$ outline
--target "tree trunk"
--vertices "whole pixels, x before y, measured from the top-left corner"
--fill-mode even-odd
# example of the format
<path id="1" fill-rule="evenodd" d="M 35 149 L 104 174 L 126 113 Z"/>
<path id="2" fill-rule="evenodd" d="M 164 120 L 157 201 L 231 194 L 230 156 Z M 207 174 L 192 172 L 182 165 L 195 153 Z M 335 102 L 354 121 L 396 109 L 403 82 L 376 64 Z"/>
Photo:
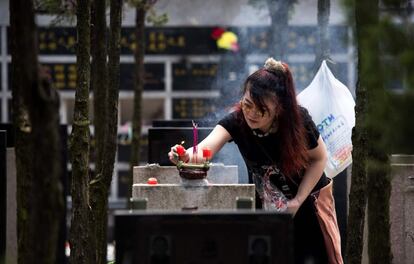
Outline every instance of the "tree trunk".
<path id="1" fill-rule="evenodd" d="M 97 255 L 96 263 L 106 263 L 107 243 L 108 196 L 113 174 L 117 142 L 118 108 L 118 99 L 120 80 L 120 45 L 122 2 L 121 0 L 111 0 L 110 7 L 110 24 L 109 47 L 108 84 L 104 103 L 102 104 L 106 106 L 105 115 L 102 119 L 105 125 L 101 127 L 106 131 L 101 133 L 103 142 L 97 146 L 102 147 L 100 158 L 97 162 L 101 164 L 101 170 L 90 183 L 91 197 L 95 226 L 95 232 L 97 239 L 97 245 L 96 249 Z M 99 115 L 103 113 L 96 113 Z"/>
<path id="2" fill-rule="evenodd" d="M 91 256 L 92 250 L 89 243 L 90 235 L 88 231 L 88 222 L 90 214 L 88 197 L 89 165 L 89 150 L 90 142 L 89 119 L 89 104 L 90 58 L 90 0 L 77 0 L 77 34 L 78 38 L 77 43 L 77 85 L 75 97 L 74 117 L 71 139 L 72 184 L 72 211 L 71 236 L 71 251 L 70 262 L 74 264 L 77 263 L 95 263 Z"/>
<path id="3" fill-rule="evenodd" d="M 392 257 L 390 239 L 389 201 L 391 192 L 390 167 L 388 157 L 384 156 L 384 160 L 380 160 L 377 156 L 374 160 L 369 162 L 368 169 L 368 245 L 369 263 L 392 263 Z"/>
<path id="4" fill-rule="evenodd" d="M 143 0 L 142 3 L 136 6 L 136 48 L 134 52 L 135 64 L 135 75 L 134 98 L 134 109 L 132 125 L 133 133 L 132 132 L 131 158 L 130 169 L 131 175 L 130 180 L 128 184 L 130 197 L 132 193 L 133 167 L 139 164 L 140 141 L 141 137 L 142 117 L 142 96 L 144 85 L 144 66 L 145 44 L 145 27 L 146 5 L 146 0 Z"/>
<path id="5" fill-rule="evenodd" d="M 92 62 L 91 67 L 91 83 L 94 96 L 94 142 L 95 174 L 89 186 L 90 204 L 93 213 L 90 219 L 90 241 L 91 245 L 95 250 L 92 252 L 95 263 L 103 263 L 102 259 L 106 261 L 106 224 L 102 232 L 102 223 L 107 220 L 101 218 L 102 205 L 102 201 L 107 199 L 107 188 L 102 182 L 104 163 L 103 157 L 108 118 L 107 115 L 108 111 L 107 106 L 108 73 L 107 66 L 107 50 L 106 45 L 107 41 L 106 32 L 107 28 L 106 21 L 106 1 L 96 0 L 92 1 L 91 18 L 91 28 L 92 32 L 91 45 Z"/>
<path id="6" fill-rule="evenodd" d="M 12 1 L 11 5 L 12 47 L 12 65 L 13 98 L 14 122 L 16 130 L 16 157 L 18 184 L 18 215 L 19 263 L 55 263 L 59 225 L 63 208 L 62 191 L 60 180 L 60 151 L 58 104 L 59 100 L 57 93 L 51 86 L 47 74 L 43 71 L 39 79 L 39 67 L 37 59 L 36 29 L 34 21 L 34 7 L 32 1 Z M 30 119 L 31 127 L 27 126 Z M 26 146 L 20 146 L 22 142 Z"/>
<path id="7" fill-rule="evenodd" d="M 355 126 L 352 132 L 353 151 L 352 152 L 353 159 L 351 185 L 349 197 L 349 209 L 347 229 L 346 263 L 351 264 L 361 264 L 363 245 L 363 238 L 365 219 L 365 211 L 367 199 L 366 190 L 367 190 L 366 183 L 367 179 L 366 172 L 367 147 L 366 122 L 366 111 L 365 107 L 366 103 L 366 87 L 361 79 L 361 59 L 358 59 L 358 80 L 356 90 L 356 104 L 355 108 L 356 116 L 356 121 Z M 358 47 L 358 55 L 360 51 Z"/>
<path id="8" fill-rule="evenodd" d="M 34 45 L 35 31 L 33 4 L 31 1 L 20 0 L 10 1 L 11 50 L 12 62 L 11 60 L 12 74 L 12 108 L 15 139 L 14 143 L 16 156 L 17 206 L 17 225 L 18 247 L 18 263 L 30 263 L 30 241 L 29 232 L 30 222 L 32 214 L 29 205 L 32 186 L 32 163 L 30 139 L 31 126 L 29 118 L 27 100 L 25 91 L 27 87 L 32 87 L 37 81 L 37 64 L 27 63 L 28 59 L 32 62 L 37 60 L 36 50 Z"/>
<path id="9" fill-rule="evenodd" d="M 91 53 L 92 57 L 91 70 L 91 84 L 94 95 L 94 119 L 95 163 L 96 167 L 95 171 L 95 175 L 100 175 L 102 172 L 102 156 L 104 140 L 107 108 L 106 101 L 108 85 L 107 81 L 108 77 L 107 62 L 107 50 L 106 45 L 107 41 L 106 32 L 107 28 L 106 21 L 106 1 L 95 0 L 92 2 L 91 31 L 92 35 L 91 42 Z"/>
<path id="10" fill-rule="evenodd" d="M 317 48 L 317 51 L 314 66 L 315 72 L 318 70 L 323 60 L 328 59 L 330 55 L 329 39 L 328 28 L 329 24 L 330 8 L 330 0 L 318 0 L 318 15 L 317 13 L 318 28 L 319 44 Z"/>
<path id="11" fill-rule="evenodd" d="M 30 249 L 32 257 L 32 263 L 56 264 L 56 255 L 58 242 L 59 226 L 63 211 L 63 204 L 61 178 L 61 144 L 59 130 L 59 97 L 57 91 L 53 89 L 49 77 L 43 73 L 41 82 L 36 86 L 29 87 L 27 93 L 31 95 L 30 110 L 30 114 L 32 126 L 33 162 L 33 177 L 31 201 L 32 210 L 33 214 L 31 224 L 31 245 Z M 62 251 L 64 245 L 60 245 Z"/>
<path id="12" fill-rule="evenodd" d="M 363 234 L 366 202 L 368 193 L 368 254 L 370 263 L 391 263 L 391 253 L 389 227 L 389 205 L 390 189 L 389 164 L 386 145 L 384 124 L 387 124 L 387 119 L 388 110 L 386 101 L 386 94 L 384 90 L 384 84 L 382 64 L 380 59 L 379 40 L 377 32 L 379 24 L 378 0 L 355 1 L 356 37 L 358 48 L 358 78 L 356 114 L 357 119 L 353 137 L 354 150 L 353 155 L 353 165 L 348 226 L 347 263 L 360 263 L 363 245 Z"/>
<path id="13" fill-rule="evenodd" d="M 365 21 L 365 28 L 370 31 L 364 36 L 363 49 L 365 51 L 363 56 L 369 69 L 363 73 L 367 77 L 368 97 L 368 122 L 367 131 L 369 141 L 367 171 L 368 215 L 368 253 L 370 263 L 391 263 L 392 257 L 390 239 L 389 204 L 391 189 L 390 170 L 388 145 L 385 132 L 390 122 L 389 117 L 390 110 L 388 100 L 388 93 L 385 89 L 384 83 L 386 83 L 384 76 L 387 70 L 383 65 L 380 48 L 381 39 L 377 32 L 379 27 L 379 0 L 370 0 L 367 4 L 361 5 L 362 11 Z M 358 37 L 360 43 L 363 41 Z"/>
<path id="14" fill-rule="evenodd" d="M 358 61 L 357 76 L 358 78 L 356 90 L 356 104 L 355 108 L 356 116 L 356 123 L 352 133 L 353 151 L 353 160 L 351 185 L 349 199 L 349 210 L 347 230 L 348 230 L 346 252 L 347 264 L 360 264 L 362 259 L 363 241 L 363 237 L 365 221 L 365 212 L 367 200 L 367 179 L 366 170 L 367 150 L 368 144 L 366 124 L 367 116 L 367 111 L 366 107 L 367 101 L 367 81 L 364 74 L 367 68 L 362 56 L 364 47 L 362 42 L 365 32 L 363 16 L 363 10 L 358 5 L 358 1 L 355 1 L 356 36 L 357 42 Z"/>
<path id="15" fill-rule="evenodd" d="M 293 1 L 279 0 L 266 0 L 268 5 L 269 13 L 271 20 L 271 24 L 269 34 L 270 39 L 269 50 L 269 56 L 273 57 L 278 60 L 286 61 L 287 57 L 288 30 L 289 12 L 290 8 L 293 4 Z"/>

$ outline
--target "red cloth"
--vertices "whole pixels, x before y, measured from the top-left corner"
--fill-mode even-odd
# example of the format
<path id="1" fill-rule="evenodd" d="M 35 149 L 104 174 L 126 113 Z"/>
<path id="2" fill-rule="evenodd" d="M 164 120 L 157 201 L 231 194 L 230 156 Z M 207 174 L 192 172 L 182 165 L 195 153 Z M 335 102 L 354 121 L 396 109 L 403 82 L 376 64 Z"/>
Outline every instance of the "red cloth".
<path id="1" fill-rule="evenodd" d="M 328 258 L 330 264 L 343 264 L 343 259 L 341 253 L 341 246 L 340 235 L 336 215 L 334 200 L 332 193 L 332 180 L 329 184 L 322 188 L 314 195 L 315 199 L 314 204 L 315 202 L 316 213 L 323 235 L 327 252 Z"/>

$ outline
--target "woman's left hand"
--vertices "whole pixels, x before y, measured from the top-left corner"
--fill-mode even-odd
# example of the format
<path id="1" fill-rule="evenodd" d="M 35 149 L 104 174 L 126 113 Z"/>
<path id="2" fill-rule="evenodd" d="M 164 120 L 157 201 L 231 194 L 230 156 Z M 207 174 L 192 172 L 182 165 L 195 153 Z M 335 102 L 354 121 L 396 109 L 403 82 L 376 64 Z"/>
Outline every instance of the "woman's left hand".
<path id="1" fill-rule="evenodd" d="M 294 217 L 298 210 L 301 205 L 300 201 L 296 198 L 296 197 L 288 201 L 287 206 L 287 212 L 291 214 L 292 214 L 293 218 Z"/>

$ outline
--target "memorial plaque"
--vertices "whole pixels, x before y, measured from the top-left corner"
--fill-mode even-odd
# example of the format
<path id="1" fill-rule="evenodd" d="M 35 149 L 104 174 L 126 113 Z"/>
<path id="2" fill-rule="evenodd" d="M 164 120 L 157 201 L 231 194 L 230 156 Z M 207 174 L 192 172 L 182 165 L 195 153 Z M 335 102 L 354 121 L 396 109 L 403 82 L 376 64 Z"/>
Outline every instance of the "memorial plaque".
<path id="1" fill-rule="evenodd" d="M 131 172 L 129 170 L 127 171 L 123 170 L 119 170 L 118 173 L 118 185 L 117 183 L 118 191 L 118 198 L 130 198 L 130 188 L 127 186 L 132 183 L 130 183 Z"/>
<path id="2" fill-rule="evenodd" d="M 218 65 L 215 63 L 191 63 L 187 64 L 185 63 L 180 63 L 178 64 L 173 64 L 173 91 L 185 91 L 189 90 L 194 91 L 200 91 L 198 90 L 207 91 L 217 89 L 215 83 L 217 75 Z"/>
<path id="3" fill-rule="evenodd" d="M 75 63 L 42 63 L 42 64 L 50 74 L 53 85 L 57 90 L 76 91 L 76 85 L 77 71 Z M 8 90 L 12 90 L 12 80 L 11 76 L 12 76 L 11 64 L 9 62 L 8 67 Z"/>
<path id="4" fill-rule="evenodd" d="M 163 63 L 145 63 L 144 68 L 145 68 L 144 77 L 145 78 L 144 85 L 144 91 L 160 91 L 165 90 L 165 69 Z M 120 66 L 120 90 L 134 90 L 134 85 L 135 80 L 134 73 L 135 67 L 133 63 L 122 63 Z"/>
<path id="5" fill-rule="evenodd" d="M 77 82 L 77 67 L 75 63 L 43 63 L 42 65 L 47 69 L 51 76 L 53 85 L 57 90 L 68 91 L 76 91 Z M 165 75 L 164 64 L 158 63 L 149 63 L 145 65 L 145 82 L 144 91 L 159 91 L 165 89 Z M 133 90 L 134 80 L 134 64 L 130 63 L 131 64 L 120 64 L 120 90 Z M 11 81 L 11 64 L 9 64 L 9 80 L 8 87 L 10 91 L 12 86 Z"/>
<path id="6" fill-rule="evenodd" d="M 287 54 L 315 54 L 319 45 L 318 40 L 318 32 L 316 26 L 291 26 L 288 28 L 287 47 Z M 248 45 L 249 53 L 259 54 L 262 53 L 267 54 L 269 51 L 270 40 L 271 42 L 269 27 L 248 27 Z M 347 53 L 348 41 L 348 30 L 346 26 L 329 26 L 328 31 L 330 42 L 330 47 L 331 53 Z"/>
<path id="7" fill-rule="evenodd" d="M 145 50 L 145 54 L 186 54 L 190 55 L 195 54 L 199 55 L 206 54 L 219 53 L 215 40 L 211 36 L 211 34 L 214 29 L 213 27 L 152 27 L 146 29 L 145 34 L 146 41 Z M 136 41 L 135 28 L 132 27 L 122 28 L 121 47 L 121 54 L 132 54 L 136 46 Z"/>
<path id="8" fill-rule="evenodd" d="M 216 108 L 214 104 L 214 99 L 194 98 L 174 98 L 173 101 L 173 119 L 185 119 L 202 118 L 211 113 L 215 112 Z"/>
<path id="9" fill-rule="evenodd" d="M 48 69 L 50 74 L 52 78 L 53 86 L 58 90 L 70 90 L 74 91 L 76 90 L 77 82 L 76 84 L 77 78 L 77 69 L 76 64 L 68 63 L 58 63 L 54 64 L 49 63 L 45 64 L 42 64 Z"/>
<path id="10" fill-rule="evenodd" d="M 150 27 L 145 29 L 145 40 L 146 38 L 145 51 L 146 54 L 205 54 L 220 53 L 215 40 L 210 36 L 215 27 Z M 38 40 L 39 54 L 46 55 L 76 55 L 76 27 L 38 27 Z M 124 27 L 121 31 L 121 37 L 120 41 L 121 47 L 121 54 L 133 54 L 136 47 L 135 27 Z M 7 30 L 8 37 L 7 50 L 10 55 L 10 26 Z"/>
<path id="11" fill-rule="evenodd" d="M 145 36 L 146 40 L 145 49 L 145 54 L 171 54 L 202 55 L 221 54 L 228 51 L 217 48 L 216 40 L 211 36 L 216 27 L 149 27 L 145 29 Z M 40 54 L 49 55 L 61 55 L 76 54 L 75 46 L 76 44 L 76 27 L 38 27 L 39 51 Z M 318 45 L 317 26 L 289 26 L 288 31 L 288 53 L 295 54 L 314 53 Z M 248 42 L 244 45 L 249 51 L 249 53 L 268 53 L 270 43 L 269 32 L 269 27 L 262 26 L 260 27 L 234 27 L 228 29 L 236 34 L 241 41 L 245 36 Z M 332 53 L 347 53 L 348 41 L 348 28 L 345 26 L 329 26 L 328 33 L 330 37 L 330 47 Z M 133 54 L 136 47 L 135 27 L 124 27 L 121 31 L 121 54 Z M 10 53 L 10 41 L 8 41 L 8 53 Z M 10 36 L 10 26 L 7 29 L 8 36 Z"/>
<path id="12" fill-rule="evenodd" d="M 131 139 L 126 140 L 122 139 L 123 134 L 122 136 L 118 134 L 118 161 L 121 162 L 130 162 L 131 154 Z M 145 134 L 140 136 L 140 146 L 139 157 L 141 162 L 147 162 L 148 158 L 147 156 L 148 152 L 148 135 Z"/>

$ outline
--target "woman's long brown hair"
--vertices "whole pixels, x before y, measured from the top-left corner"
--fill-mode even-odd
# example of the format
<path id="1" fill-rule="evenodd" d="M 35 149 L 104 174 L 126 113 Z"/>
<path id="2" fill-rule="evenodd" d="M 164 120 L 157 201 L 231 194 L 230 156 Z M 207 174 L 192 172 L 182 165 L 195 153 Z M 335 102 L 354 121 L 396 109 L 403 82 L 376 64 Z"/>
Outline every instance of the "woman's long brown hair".
<path id="1" fill-rule="evenodd" d="M 293 176 L 297 174 L 308 165 L 307 145 L 306 134 L 301 111 L 296 99 L 296 94 L 291 71 L 286 63 L 282 63 L 284 67 L 283 71 L 279 70 L 271 71 L 264 68 L 258 70 L 249 76 L 244 83 L 243 94 L 249 92 L 253 101 L 258 108 L 264 110 L 265 106 L 264 99 L 269 97 L 269 95 L 276 95 L 278 127 L 280 138 L 281 164 L 279 165 L 282 172 L 287 176 Z"/>

